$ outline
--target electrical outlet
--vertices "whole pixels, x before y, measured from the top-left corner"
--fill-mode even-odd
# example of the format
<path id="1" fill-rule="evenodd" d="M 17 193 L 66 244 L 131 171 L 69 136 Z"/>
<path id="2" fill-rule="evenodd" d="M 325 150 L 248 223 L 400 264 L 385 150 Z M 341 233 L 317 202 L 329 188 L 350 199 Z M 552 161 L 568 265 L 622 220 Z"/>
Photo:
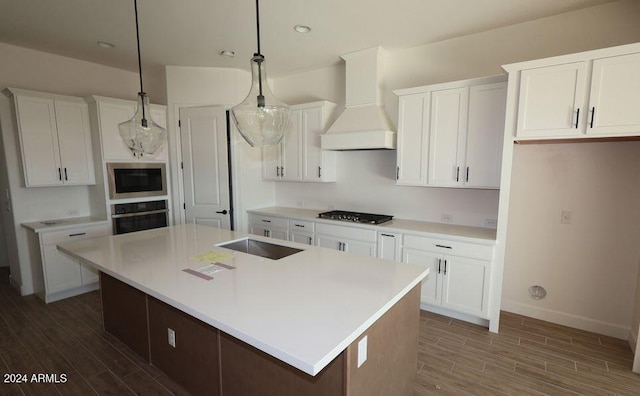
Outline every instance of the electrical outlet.
<path id="1" fill-rule="evenodd" d="M 453 215 L 449 214 L 442 214 L 441 217 L 441 221 L 447 223 L 451 223 L 453 220 Z"/>
<path id="2" fill-rule="evenodd" d="M 484 226 L 490 228 L 497 228 L 497 219 L 491 218 L 486 218 L 484 221 Z"/>
<path id="3" fill-rule="evenodd" d="M 168 344 L 174 348 L 176 347 L 176 335 L 174 330 L 170 328 L 168 328 Z"/>
<path id="4" fill-rule="evenodd" d="M 367 359 L 367 342 L 368 336 L 364 336 L 358 343 L 358 355 L 357 366 L 358 368 L 362 366 Z"/>
<path id="5" fill-rule="evenodd" d="M 78 209 L 70 209 L 72 210 L 68 210 L 67 214 L 70 216 L 77 216 L 79 212 Z"/>
<path id="6" fill-rule="evenodd" d="M 564 224 L 571 224 L 572 220 L 572 212 L 570 211 L 562 211 L 561 214 L 561 223 Z"/>

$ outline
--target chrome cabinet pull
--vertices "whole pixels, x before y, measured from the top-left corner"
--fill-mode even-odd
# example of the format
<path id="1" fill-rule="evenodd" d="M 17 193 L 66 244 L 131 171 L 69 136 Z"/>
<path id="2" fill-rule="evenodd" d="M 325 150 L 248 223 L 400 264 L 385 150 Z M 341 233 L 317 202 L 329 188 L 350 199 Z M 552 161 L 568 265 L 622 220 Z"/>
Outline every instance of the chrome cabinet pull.
<path id="1" fill-rule="evenodd" d="M 591 113 L 590 128 L 593 128 L 595 115 L 595 107 L 592 107 Z"/>
<path id="2" fill-rule="evenodd" d="M 464 181 L 469 182 L 469 166 L 467 166 L 466 169 L 466 180 Z"/>
<path id="3" fill-rule="evenodd" d="M 61 168 L 58 168 L 59 178 L 60 181 L 62 181 Z"/>
<path id="4" fill-rule="evenodd" d="M 313 239 L 310 235 L 308 238 L 309 238 L 309 245 L 313 245 Z"/>
<path id="5" fill-rule="evenodd" d="M 441 273 L 441 261 L 443 260 L 439 259 L 438 260 L 438 273 Z"/>
<path id="6" fill-rule="evenodd" d="M 575 128 L 578 129 L 579 124 L 579 120 L 580 108 L 578 108 L 576 112 L 576 117 Z"/>
<path id="7" fill-rule="evenodd" d="M 399 180 L 399 165 L 396 169 L 396 180 Z"/>
<path id="8" fill-rule="evenodd" d="M 69 234 L 69 237 L 73 237 L 78 236 L 86 235 L 86 232 L 81 232 L 83 233 L 79 233 Z"/>
<path id="9" fill-rule="evenodd" d="M 445 258 L 444 263 L 444 275 L 448 274 L 447 273 L 447 261 Z"/>
<path id="10" fill-rule="evenodd" d="M 262 219 L 261 221 L 263 222 L 270 223 L 271 221 L 270 220 Z"/>
<path id="11" fill-rule="evenodd" d="M 456 167 L 456 182 L 459 182 L 459 175 L 460 167 L 458 167 L 460 166 Z"/>
<path id="12" fill-rule="evenodd" d="M 318 177 L 321 178 L 321 168 L 319 165 L 318 170 Z"/>
<path id="13" fill-rule="evenodd" d="M 276 173 L 277 177 L 280 177 L 280 167 L 277 166 L 276 169 Z"/>
<path id="14" fill-rule="evenodd" d="M 450 246 L 436 244 L 435 246 L 441 248 L 452 249 L 452 247 Z"/>
<path id="15" fill-rule="evenodd" d="M 66 166 L 64 169 L 64 173 L 65 181 L 69 180 L 68 179 L 67 170 Z"/>

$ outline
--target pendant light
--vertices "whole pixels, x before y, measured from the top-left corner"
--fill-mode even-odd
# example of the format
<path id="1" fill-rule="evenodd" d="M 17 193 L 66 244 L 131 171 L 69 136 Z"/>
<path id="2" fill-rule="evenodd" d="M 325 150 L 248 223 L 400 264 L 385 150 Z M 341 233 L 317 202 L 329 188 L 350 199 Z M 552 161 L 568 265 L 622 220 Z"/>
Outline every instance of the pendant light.
<path id="1" fill-rule="evenodd" d="M 131 119 L 118 125 L 120 135 L 124 143 L 131 152 L 134 157 L 139 159 L 145 155 L 153 156 L 162 146 L 166 139 L 167 134 L 166 130 L 153 121 L 151 117 L 149 99 L 147 94 L 143 88 L 143 79 L 141 63 L 138 19 L 137 0 L 134 0 L 138 61 L 140 84 L 140 91 L 138 94 L 138 100 L 136 112 Z"/>
<path id="2" fill-rule="evenodd" d="M 282 139 L 289 120 L 290 112 L 289 107 L 274 96 L 268 86 L 265 68 L 265 57 L 261 54 L 260 43 L 259 10 L 258 0 L 256 0 L 257 51 L 251 59 L 252 83 L 249 93 L 243 101 L 231 109 L 232 117 L 238 130 L 245 140 L 252 146 L 264 146 L 277 145 Z"/>

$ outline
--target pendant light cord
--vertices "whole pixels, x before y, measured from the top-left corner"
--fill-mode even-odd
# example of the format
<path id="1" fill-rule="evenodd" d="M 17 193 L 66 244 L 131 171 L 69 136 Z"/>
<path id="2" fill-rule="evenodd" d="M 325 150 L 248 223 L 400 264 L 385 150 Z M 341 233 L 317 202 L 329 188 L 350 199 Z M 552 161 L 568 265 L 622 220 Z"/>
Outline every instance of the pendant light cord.
<path id="1" fill-rule="evenodd" d="M 256 20 L 257 42 L 257 53 L 254 55 L 257 55 L 258 77 L 258 84 L 259 94 L 257 98 L 258 108 L 264 108 L 265 104 L 262 85 L 262 62 L 264 59 L 263 55 L 261 54 L 260 37 L 259 9 L 259 0 L 256 0 Z"/>
<path id="2" fill-rule="evenodd" d="M 139 30 L 138 15 L 137 0 L 134 0 L 135 19 L 136 25 L 136 38 L 137 46 L 138 62 L 140 85 L 140 90 L 139 94 L 141 102 L 142 110 L 142 126 L 147 128 L 147 122 L 145 114 L 144 97 L 145 93 L 143 87 L 143 79 L 141 62 L 140 39 Z"/>
<path id="3" fill-rule="evenodd" d="M 257 54 L 262 56 L 261 52 L 260 37 L 260 31 L 259 12 L 259 0 L 256 0 L 256 16 L 257 36 Z"/>

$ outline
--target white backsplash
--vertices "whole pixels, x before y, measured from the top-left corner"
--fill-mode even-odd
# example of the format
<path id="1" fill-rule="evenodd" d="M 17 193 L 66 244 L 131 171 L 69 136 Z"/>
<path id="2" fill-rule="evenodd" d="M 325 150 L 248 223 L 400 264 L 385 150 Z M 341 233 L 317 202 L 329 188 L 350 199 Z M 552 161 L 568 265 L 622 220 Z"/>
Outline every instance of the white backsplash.
<path id="1" fill-rule="evenodd" d="M 393 215 L 397 218 L 435 222 L 442 222 L 442 215 L 450 215 L 452 224 L 485 227 L 487 219 L 497 219 L 499 190 L 485 190 L 442 188 L 395 186 L 396 152 L 392 150 L 377 150 L 375 151 L 347 151 L 338 153 L 337 166 L 337 183 L 312 183 L 276 182 L 276 202 L 278 206 L 311 208 L 318 209 L 335 209 L 385 214 Z"/>

